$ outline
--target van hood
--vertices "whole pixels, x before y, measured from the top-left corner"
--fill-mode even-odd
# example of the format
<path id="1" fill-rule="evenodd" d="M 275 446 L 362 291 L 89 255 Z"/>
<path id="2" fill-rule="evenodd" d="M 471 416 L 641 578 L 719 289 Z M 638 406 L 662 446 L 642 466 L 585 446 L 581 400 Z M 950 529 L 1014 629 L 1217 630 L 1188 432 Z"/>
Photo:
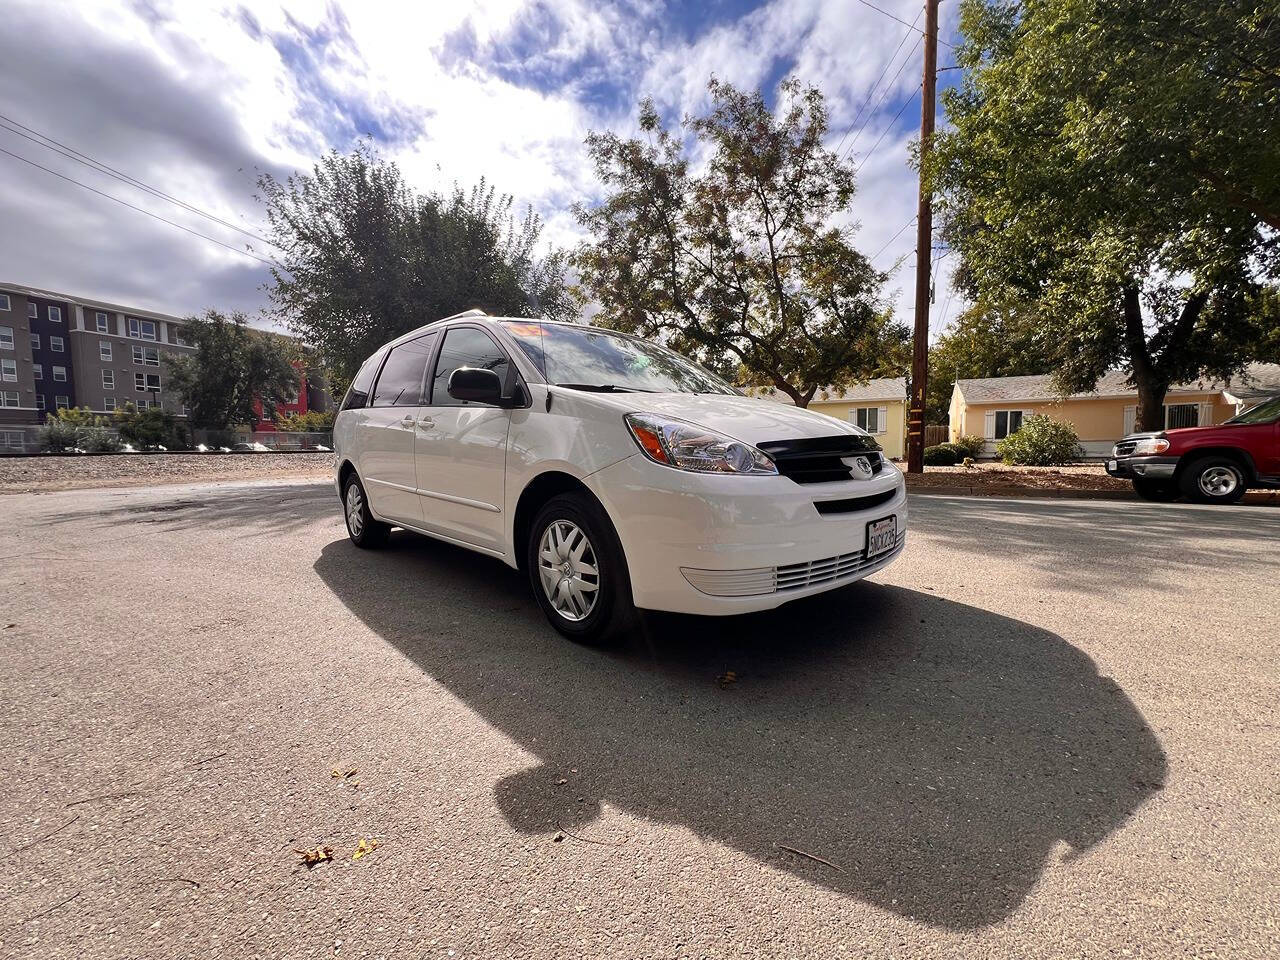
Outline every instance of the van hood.
<path id="1" fill-rule="evenodd" d="M 847 422 L 811 411 L 768 400 L 737 395 L 670 393 L 592 393 L 574 391 L 580 397 L 585 396 L 625 413 L 655 413 L 683 420 L 718 431 L 753 445 L 772 441 L 852 435 L 867 436 L 866 432 Z"/>

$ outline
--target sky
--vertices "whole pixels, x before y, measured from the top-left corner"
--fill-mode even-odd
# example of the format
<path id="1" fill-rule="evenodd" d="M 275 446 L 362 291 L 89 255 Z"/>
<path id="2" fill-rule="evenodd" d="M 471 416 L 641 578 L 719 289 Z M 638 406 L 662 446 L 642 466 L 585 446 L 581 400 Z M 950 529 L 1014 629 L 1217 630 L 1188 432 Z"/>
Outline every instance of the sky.
<path id="1" fill-rule="evenodd" d="M 330 147 L 344 152 L 366 137 L 421 190 L 469 187 L 482 176 L 545 219 L 544 242 L 569 247 L 583 239 L 570 208 L 601 198 L 583 141 L 592 129 L 635 133 L 638 100 L 650 95 L 669 123 L 704 110 L 709 76 L 763 91 L 772 104 L 780 81 L 791 75 L 824 91 L 830 113 L 829 144 L 857 167 L 857 246 L 885 270 L 901 260 L 886 289 L 904 320 L 912 318 L 916 182 L 907 154 L 919 127 L 921 60 L 920 0 L 825 0 L 712 0 L 684 4 L 639 0 L 451 0 L 217 4 L 147 0 L 108 3 L 7 0 L 0 46 L 0 244 L 0 279 L 180 315 L 215 307 L 257 314 L 266 304 L 267 267 L 259 259 L 272 249 L 250 235 L 264 233 L 263 211 L 255 196 L 257 176 L 305 171 Z M 223 221 L 218 223 L 50 149 L 45 137 Z M 938 265 L 931 329 L 936 332 L 958 312 L 945 256 Z M 950 64 L 957 3 L 943 3 L 938 66 Z M 958 75 L 943 71 L 940 87 Z"/>

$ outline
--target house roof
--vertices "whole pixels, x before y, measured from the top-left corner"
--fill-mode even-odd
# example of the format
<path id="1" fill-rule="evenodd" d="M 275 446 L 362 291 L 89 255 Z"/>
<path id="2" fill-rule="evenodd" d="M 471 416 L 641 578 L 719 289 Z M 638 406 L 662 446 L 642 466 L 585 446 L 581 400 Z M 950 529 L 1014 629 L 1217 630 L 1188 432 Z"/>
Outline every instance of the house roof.
<path id="1" fill-rule="evenodd" d="M 1280 364 L 1271 364 L 1255 363 L 1249 365 L 1244 376 L 1230 383 L 1224 391 L 1239 400 L 1247 402 L 1256 402 L 1280 394 Z"/>
<path id="2" fill-rule="evenodd" d="M 1093 391 L 1070 394 L 1066 398 L 1054 388 L 1049 374 L 995 378 L 963 379 L 957 381 L 956 386 L 967 404 L 980 404 L 998 402 L 1046 402 L 1064 399 L 1135 398 L 1138 392 L 1127 383 L 1127 374 L 1122 371 L 1112 371 L 1101 377 Z M 1255 390 L 1262 396 L 1280 392 L 1280 364 L 1249 364 L 1243 377 L 1236 381 L 1237 387 L 1209 380 L 1170 386 L 1169 394 L 1201 394 L 1229 390 L 1237 397 L 1236 389 Z"/>
<path id="3" fill-rule="evenodd" d="M 853 385 L 838 393 L 830 388 L 820 388 L 815 394 L 811 403 L 850 402 L 868 402 L 905 401 L 907 396 L 905 378 L 880 378 L 870 380 L 865 383 Z M 766 387 L 758 387 L 745 390 L 749 395 L 786 403 L 793 403 L 790 397 L 774 388 Z"/>

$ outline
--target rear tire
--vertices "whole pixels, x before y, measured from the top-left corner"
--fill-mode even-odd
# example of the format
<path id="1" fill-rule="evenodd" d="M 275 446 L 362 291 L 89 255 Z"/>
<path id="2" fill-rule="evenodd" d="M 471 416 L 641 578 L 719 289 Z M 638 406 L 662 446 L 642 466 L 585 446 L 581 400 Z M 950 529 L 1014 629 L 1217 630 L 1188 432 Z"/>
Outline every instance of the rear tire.
<path id="1" fill-rule="evenodd" d="M 1147 501 L 1164 503 L 1176 501 L 1182 494 L 1173 481 L 1161 481 L 1135 478 L 1132 482 L 1137 495 Z"/>
<path id="2" fill-rule="evenodd" d="M 367 495 L 357 475 L 353 472 L 348 476 L 343 489 L 343 499 L 344 515 L 349 536 L 353 544 L 363 549 L 375 549 L 385 545 L 391 529 L 389 525 L 374 518 L 369 509 Z"/>
<path id="3" fill-rule="evenodd" d="M 1239 501 L 1247 490 L 1245 471 L 1239 461 L 1229 457 L 1219 456 L 1207 456 L 1193 462 L 1185 469 L 1180 481 L 1183 492 L 1194 502 L 1213 504 L 1231 504 Z"/>
<path id="4" fill-rule="evenodd" d="M 535 597 L 551 625 L 567 638 L 585 644 L 604 644 L 629 630 L 635 619 L 628 568 L 613 525 L 597 502 L 582 493 L 567 493 L 553 497 L 536 513 L 526 546 L 526 568 Z"/>

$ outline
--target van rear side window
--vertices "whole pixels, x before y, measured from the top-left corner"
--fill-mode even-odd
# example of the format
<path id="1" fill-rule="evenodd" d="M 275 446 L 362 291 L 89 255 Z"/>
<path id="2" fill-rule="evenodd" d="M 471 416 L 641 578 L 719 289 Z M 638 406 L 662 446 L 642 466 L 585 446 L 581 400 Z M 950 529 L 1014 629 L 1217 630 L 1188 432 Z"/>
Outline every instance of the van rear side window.
<path id="1" fill-rule="evenodd" d="M 341 409 L 361 408 L 367 405 L 369 393 L 378 370 L 386 351 L 384 349 L 377 352 L 365 361 L 353 380 L 344 400 Z"/>

